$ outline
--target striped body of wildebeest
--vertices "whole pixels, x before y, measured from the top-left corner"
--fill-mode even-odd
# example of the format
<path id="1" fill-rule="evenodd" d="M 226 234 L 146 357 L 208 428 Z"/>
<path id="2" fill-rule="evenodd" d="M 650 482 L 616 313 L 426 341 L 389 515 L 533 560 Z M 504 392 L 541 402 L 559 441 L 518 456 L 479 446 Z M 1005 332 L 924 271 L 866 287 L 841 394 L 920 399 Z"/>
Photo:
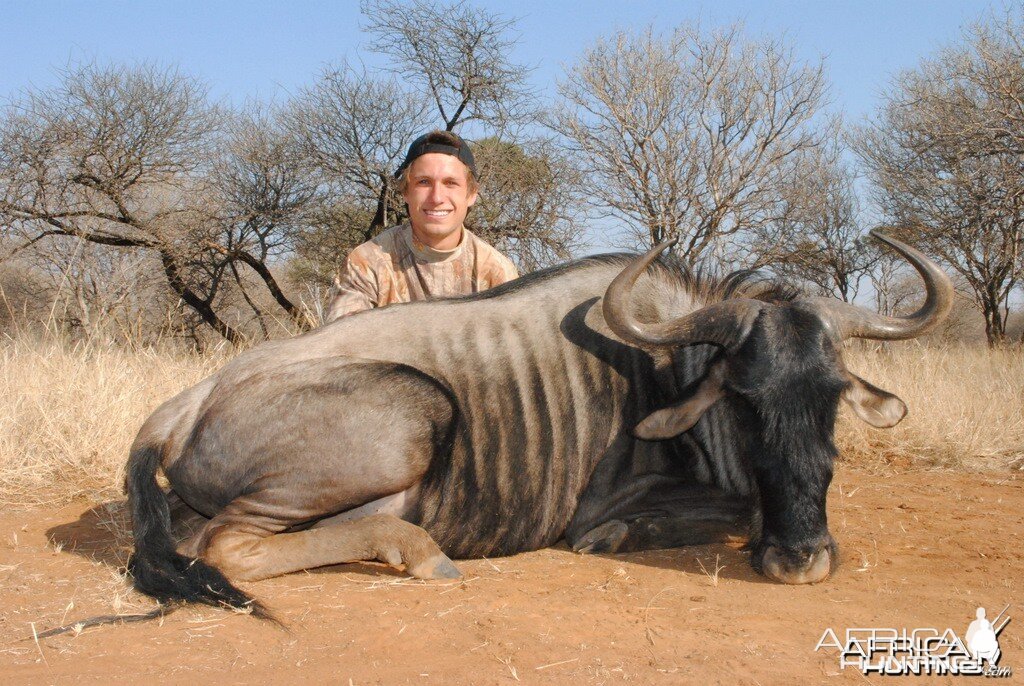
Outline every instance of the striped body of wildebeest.
<path id="1" fill-rule="evenodd" d="M 160 406 L 146 422 L 133 445 L 126 478 L 136 546 L 130 567 L 137 589 L 160 599 L 243 605 L 251 601 L 229 580 L 254 580 L 319 566 L 363 560 L 382 560 L 422 579 L 458 576 L 451 559 L 506 555 L 548 546 L 563 538 L 578 552 L 619 552 L 703 543 L 750 531 L 751 564 L 770 578 L 792 584 L 824 580 L 837 562 L 836 545 L 826 525 L 826 493 L 832 476 L 834 423 L 840 398 L 870 425 L 893 426 L 907 411 L 902 401 L 854 376 L 843 364 L 839 345 L 845 338 L 904 339 L 923 334 L 944 317 L 951 303 L 951 282 L 934 263 L 907 245 L 879 236 L 913 265 L 926 283 L 927 300 L 908 317 L 886 317 L 839 301 L 801 295 L 739 276 L 715 282 L 694 277 L 654 250 L 644 256 L 614 255 L 587 258 L 534 274 L 474 296 L 393 306 L 357 314 L 288 340 L 268 342 L 241 354 L 213 375 Z M 171 537 L 168 499 L 155 478 L 161 467 L 175 495 L 209 521 L 176 549 Z"/>

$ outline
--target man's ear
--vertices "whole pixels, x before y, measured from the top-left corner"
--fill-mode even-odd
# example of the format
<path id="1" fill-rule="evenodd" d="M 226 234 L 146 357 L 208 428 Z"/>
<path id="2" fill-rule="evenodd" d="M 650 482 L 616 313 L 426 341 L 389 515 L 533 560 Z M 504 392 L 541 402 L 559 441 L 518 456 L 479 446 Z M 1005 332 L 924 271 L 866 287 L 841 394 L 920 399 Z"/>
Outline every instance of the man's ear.
<path id="1" fill-rule="evenodd" d="M 690 429 L 700 418 L 706 410 L 725 395 L 723 387 L 724 373 L 724 361 L 720 360 L 712 365 L 707 375 L 690 397 L 683 401 L 654 412 L 641 421 L 632 431 L 636 437 L 647 440 L 660 440 L 672 438 Z"/>
<path id="2" fill-rule="evenodd" d="M 899 397 L 876 387 L 868 382 L 851 373 L 847 372 L 849 384 L 842 394 L 843 399 L 861 420 L 877 428 L 890 428 L 899 423 L 905 416 L 907 412 L 907 406 Z"/>

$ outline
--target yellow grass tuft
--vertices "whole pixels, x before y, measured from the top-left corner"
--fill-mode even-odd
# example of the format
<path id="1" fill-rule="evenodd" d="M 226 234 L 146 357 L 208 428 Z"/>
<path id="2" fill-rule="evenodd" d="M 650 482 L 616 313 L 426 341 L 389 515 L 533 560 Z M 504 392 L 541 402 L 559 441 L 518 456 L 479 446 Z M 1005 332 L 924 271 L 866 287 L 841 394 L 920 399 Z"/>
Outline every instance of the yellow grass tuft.
<path id="1" fill-rule="evenodd" d="M 27 504 L 86 496 L 99 500 L 119 496 L 129 446 L 142 422 L 160 403 L 213 372 L 231 357 L 230 349 L 199 356 L 169 350 L 133 349 L 93 342 L 70 343 L 56 336 L 33 337 L 26 334 L 0 340 L 0 504 Z M 843 411 L 837 431 L 837 442 L 846 461 L 868 467 L 952 467 L 976 470 L 1024 468 L 1024 351 L 967 347 L 932 348 L 906 342 L 882 348 L 853 348 L 844 355 L 850 369 L 869 381 L 904 398 L 911 410 L 902 424 L 891 430 L 873 429 Z"/>

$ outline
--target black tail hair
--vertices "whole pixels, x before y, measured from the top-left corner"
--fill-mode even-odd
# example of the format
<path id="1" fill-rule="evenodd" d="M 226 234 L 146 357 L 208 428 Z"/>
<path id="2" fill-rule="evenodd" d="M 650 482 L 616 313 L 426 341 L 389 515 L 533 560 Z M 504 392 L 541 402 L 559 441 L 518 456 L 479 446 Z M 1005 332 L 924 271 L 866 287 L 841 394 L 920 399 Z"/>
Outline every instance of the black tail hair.
<path id="1" fill-rule="evenodd" d="M 165 495 L 156 481 L 156 471 L 160 462 L 160 451 L 154 446 L 144 446 L 133 449 L 127 466 L 126 485 L 133 529 L 135 551 L 128 563 L 128 569 L 134 580 L 134 588 L 166 604 L 192 602 L 249 611 L 256 617 L 276 621 L 263 605 L 230 583 L 220 571 L 198 559 L 184 556 L 177 552 L 171 535 L 170 509 Z"/>

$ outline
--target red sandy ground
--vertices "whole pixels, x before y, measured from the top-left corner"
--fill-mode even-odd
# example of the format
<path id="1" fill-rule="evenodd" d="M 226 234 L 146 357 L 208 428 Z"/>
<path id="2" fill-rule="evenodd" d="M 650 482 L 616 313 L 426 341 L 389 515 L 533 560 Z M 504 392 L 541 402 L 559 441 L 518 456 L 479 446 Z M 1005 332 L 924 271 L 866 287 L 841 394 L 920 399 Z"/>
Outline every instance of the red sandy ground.
<path id="1" fill-rule="evenodd" d="M 116 562 L 125 558 L 124 541 L 101 523 L 107 510 L 82 504 L 56 509 L 8 510 L 0 515 L 0 683 L 199 683 L 435 684 L 860 683 L 867 678 L 850 669 L 839 670 L 836 650 L 813 650 L 824 630 L 852 627 L 951 627 L 962 636 L 978 605 L 988 608 L 991 617 L 1008 603 L 1015 620 L 1001 633 L 1002 664 L 1024 675 L 1024 608 L 1018 602 L 1024 567 L 1020 548 L 1024 522 L 1024 476 L 923 471 L 879 476 L 842 467 L 834 481 L 829 499 L 831 528 L 843 553 L 843 567 L 828 581 L 811 587 L 787 587 L 767 582 L 750 570 L 746 553 L 724 545 L 614 556 L 579 556 L 561 547 L 500 559 L 459 562 L 465 578 L 456 582 L 420 582 L 377 565 L 340 566 L 247 585 L 291 628 L 288 632 L 246 616 L 208 608 L 181 609 L 159 622 L 99 627 L 34 642 L 31 633 L 93 615 L 137 611 L 153 607 L 115 576 Z M 934 677 L 913 683 L 953 683 L 964 678 Z"/>

